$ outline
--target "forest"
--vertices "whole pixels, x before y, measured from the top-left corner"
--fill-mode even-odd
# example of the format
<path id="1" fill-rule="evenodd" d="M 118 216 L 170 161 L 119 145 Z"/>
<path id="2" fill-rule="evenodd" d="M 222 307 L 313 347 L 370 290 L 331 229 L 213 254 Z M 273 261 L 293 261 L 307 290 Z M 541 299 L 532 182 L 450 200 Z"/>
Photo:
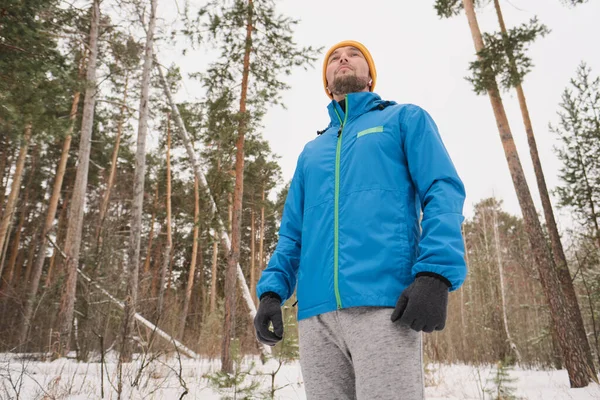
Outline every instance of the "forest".
<path id="1" fill-rule="evenodd" d="M 258 305 L 255 287 L 275 248 L 290 177 L 282 175 L 281 158 L 262 135 L 269 110 L 285 105 L 284 94 L 291 89 L 288 78 L 299 71 L 320 68 L 325 48 L 295 40 L 295 29 L 302 21 L 281 13 L 275 0 L 172 1 L 162 0 L 0 0 L 0 353 L 48 363 L 65 358 L 82 363 L 100 363 L 112 355 L 116 366 L 113 390 L 120 397 L 138 378 L 126 377 L 127 365 L 138 362 L 140 373 L 162 357 L 219 360 L 219 370 L 210 377 L 218 387 L 241 386 L 243 357 L 294 363 L 299 357 L 295 297 L 284 306 L 286 334 L 283 342 L 272 348 L 257 342 L 252 321 Z M 508 169 L 522 213 L 509 213 L 498 196 L 477 199 L 462 226 L 469 277 L 458 291 L 451 293 L 446 329 L 423 337 L 424 362 L 476 366 L 496 365 L 502 372 L 513 368 L 566 370 L 572 389 L 599 382 L 600 352 L 600 74 L 582 60 L 553 110 L 558 118 L 547 128 L 560 144 L 553 149 L 560 164 L 558 187 L 547 186 L 523 86 L 535 65 L 528 53 L 530 45 L 553 32 L 536 17 L 521 25 L 505 26 L 500 0 L 436 0 L 429 4 L 431 15 L 439 19 L 460 19 L 471 35 L 473 58 L 464 68 L 473 95 L 488 96 L 507 163 L 493 167 Z M 162 49 L 187 49 L 206 48 L 208 60 L 200 70 L 184 72 Z M 498 18 L 497 31 L 481 31 L 476 18 L 481 11 Z M 503 103 L 517 102 L 523 118 L 509 122 Z M 521 161 L 531 156 L 536 181 L 527 181 Z M 157 6 L 176 8 L 174 23 L 157 14 Z M 195 100 L 185 99 L 188 81 L 203 89 Z M 529 151 L 518 153 L 513 136 L 526 135 Z M 564 230 L 557 221 L 558 210 L 569 215 L 572 224 Z M 565 15 L 587 4 L 562 0 Z M 496 399 L 517 398 L 497 394 Z M 266 398 L 275 398 L 274 388 Z"/>

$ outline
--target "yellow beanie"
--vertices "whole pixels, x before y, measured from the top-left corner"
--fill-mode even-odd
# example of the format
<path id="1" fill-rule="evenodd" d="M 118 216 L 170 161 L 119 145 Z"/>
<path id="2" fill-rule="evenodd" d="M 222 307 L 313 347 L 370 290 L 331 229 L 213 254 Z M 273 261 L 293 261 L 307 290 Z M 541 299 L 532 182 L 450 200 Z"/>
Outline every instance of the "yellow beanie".
<path id="1" fill-rule="evenodd" d="M 332 95 L 327 89 L 327 77 L 326 79 L 327 62 L 331 54 L 337 49 L 342 47 L 351 46 L 357 48 L 363 55 L 368 63 L 370 75 L 372 80 L 372 83 L 370 87 L 370 91 L 373 91 L 375 87 L 377 75 L 375 65 L 372 57 L 370 53 L 366 47 L 362 44 L 358 42 L 350 40 L 343 41 L 338 43 L 329 49 L 325 56 L 323 64 L 323 82 L 325 91 L 329 98 L 333 99 Z"/>

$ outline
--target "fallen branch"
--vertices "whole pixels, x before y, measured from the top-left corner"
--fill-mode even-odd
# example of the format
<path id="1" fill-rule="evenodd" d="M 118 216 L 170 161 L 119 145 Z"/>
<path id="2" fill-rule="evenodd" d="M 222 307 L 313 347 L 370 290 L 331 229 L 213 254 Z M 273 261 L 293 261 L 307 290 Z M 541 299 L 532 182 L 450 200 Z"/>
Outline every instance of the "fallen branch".
<path id="1" fill-rule="evenodd" d="M 179 351 L 191 358 L 196 359 L 200 359 L 199 355 L 181 343 L 136 312 L 133 317 L 148 328 L 155 331 L 161 337 L 169 342 L 173 343 L 177 351 Z M 113 296 L 106 290 L 84 273 L 83 273 L 78 266 L 77 272 L 87 281 L 100 291 L 121 309 L 124 310 L 124 303 Z M 48 235 L 46 235 L 47 239 L 63 258 L 67 258 L 66 254 L 63 251 Z"/>

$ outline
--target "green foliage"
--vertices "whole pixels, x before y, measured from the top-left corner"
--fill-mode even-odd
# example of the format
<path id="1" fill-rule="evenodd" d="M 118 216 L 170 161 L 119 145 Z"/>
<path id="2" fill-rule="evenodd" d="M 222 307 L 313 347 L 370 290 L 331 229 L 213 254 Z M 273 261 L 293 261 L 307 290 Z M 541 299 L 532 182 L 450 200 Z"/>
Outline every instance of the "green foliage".
<path id="1" fill-rule="evenodd" d="M 449 18 L 459 14 L 463 9 L 462 0 L 436 0 L 434 5 L 437 15 L 441 18 Z"/>
<path id="2" fill-rule="evenodd" d="M 574 7 L 578 5 L 583 4 L 588 2 L 588 0 L 561 0 L 562 3 L 570 6 Z"/>
<path id="3" fill-rule="evenodd" d="M 484 48 L 478 52 L 478 59 L 470 64 L 471 77 L 466 78 L 473 86 L 476 94 L 486 94 L 488 90 L 494 88 L 498 79 L 501 87 L 507 90 L 521 84 L 525 75 L 530 72 L 533 65 L 531 59 L 525 54 L 526 48 L 539 37 L 543 37 L 550 32 L 546 26 L 538 22 L 537 18 L 533 18 L 527 23 L 515 28 L 509 29 L 507 33 L 495 32 L 491 34 L 483 33 Z"/>
<path id="4" fill-rule="evenodd" d="M 464 9 L 462 0 L 435 0 L 434 7 L 438 16 L 441 18 L 450 18 L 459 14 Z M 474 0 L 474 5 L 477 7 L 481 7 L 485 5 L 492 0 Z"/>
<path id="5" fill-rule="evenodd" d="M 499 361 L 496 365 L 495 373 L 491 379 L 488 379 L 488 383 L 492 384 L 494 388 L 487 388 L 483 391 L 490 395 L 493 400 L 516 400 L 519 398 L 515 396 L 516 389 L 513 384 L 518 380 L 516 378 L 512 378 L 510 375 L 512 368 L 506 365 L 506 363 Z"/>
<path id="6" fill-rule="evenodd" d="M 74 19 L 74 13 L 59 7 L 59 1 L 35 0 L 20 1 L 16 0 L 7 0 L 0 7 L 0 105 L 0 127 L 6 132 L 20 132 L 26 120 L 34 125 L 33 133 L 38 134 L 41 127 L 46 132 L 54 127 L 60 130 L 64 130 L 66 119 L 61 120 L 68 112 L 68 98 L 71 93 L 69 89 L 73 82 L 73 66 L 60 51 L 57 37 L 61 26 Z"/>
<path id="7" fill-rule="evenodd" d="M 600 160 L 598 156 L 600 152 L 600 77 L 592 77 L 590 68 L 585 63 L 581 63 L 577 70 L 575 78 L 571 79 L 570 86 L 564 90 L 558 112 L 559 122 L 556 126 L 550 126 L 550 130 L 560 137 L 561 146 L 555 149 L 562 164 L 559 175 L 562 184 L 557 187 L 555 192 L 559 200 L 559 206 L 569 208 L 580 223 L 593 237 L 599 234 L 593 231 L 600 222 L 600 212 L 599 208 L 600 200 Z"/>
<path id="8" fill-rule="evenodd" d="M 274 0 L 260 0 L 254 1 L 251 9 L 247 1 L 237 0 L 217 1 L 213 0 L 199 11 L 195 25 L 201 30 L 209 33 L 200 40 L 213 42 L 220 51 L 220 59 L 211 64 L 207 72 L 200 77 L 208 91 L 208 98 L 220 97 L 224 92 L 235 91 L 236 97 L 243 70 L 246 47 L 250 45 L 251 51 L 249 68 L 251 82 L 247 99 L 249 120 L 257 121 L 264 114 L 266 106 L 270 104 L 280 104 L 281 92 L 289 87 L 281 77 L 291 75 L 293 67 L 306 67 L 314 62 L 319 49 L 311 47 L 299 47 L 293 40 L 293 28 L 299 21 L 279 14 L 277 14 Z M 252 21 L 252 37 L 250 43 L 246 42 L 247 19 L 250 14 Z M 237 105 L 234 99 L 231 105 Z"/>
<path id="9" fill-rule="evenodd" d="M 230 349 L 234 363 L 234 372 L 231 374 L 220 371 L 203 376 L 208 379 L 209 383 L 218 393 L 222 395 L 221 399 L 225 400 L 234 399 L 244 400 L 259 399 L 258 392 L 261 383 L 252 376 L 255 375 L 255 364 L 253 361 L 247 366 L 243 366 L 243 355 L 240 350 L 240 346 L 239 339 L 233 339 Z"/>

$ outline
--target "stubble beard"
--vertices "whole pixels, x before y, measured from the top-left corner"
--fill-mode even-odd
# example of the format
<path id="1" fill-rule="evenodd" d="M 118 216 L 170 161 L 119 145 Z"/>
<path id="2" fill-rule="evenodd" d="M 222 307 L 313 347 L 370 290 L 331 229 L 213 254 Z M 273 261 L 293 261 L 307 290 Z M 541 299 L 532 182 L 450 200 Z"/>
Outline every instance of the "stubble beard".
<path id="1" fill-rule="evenodd" d="M 368 85 L 368 78 L 362 78 L 352 74 L 335 77 L 331 90 L 333 94 L 338 95 L 344 95 L 349 93 L 362 92 Z"/>

